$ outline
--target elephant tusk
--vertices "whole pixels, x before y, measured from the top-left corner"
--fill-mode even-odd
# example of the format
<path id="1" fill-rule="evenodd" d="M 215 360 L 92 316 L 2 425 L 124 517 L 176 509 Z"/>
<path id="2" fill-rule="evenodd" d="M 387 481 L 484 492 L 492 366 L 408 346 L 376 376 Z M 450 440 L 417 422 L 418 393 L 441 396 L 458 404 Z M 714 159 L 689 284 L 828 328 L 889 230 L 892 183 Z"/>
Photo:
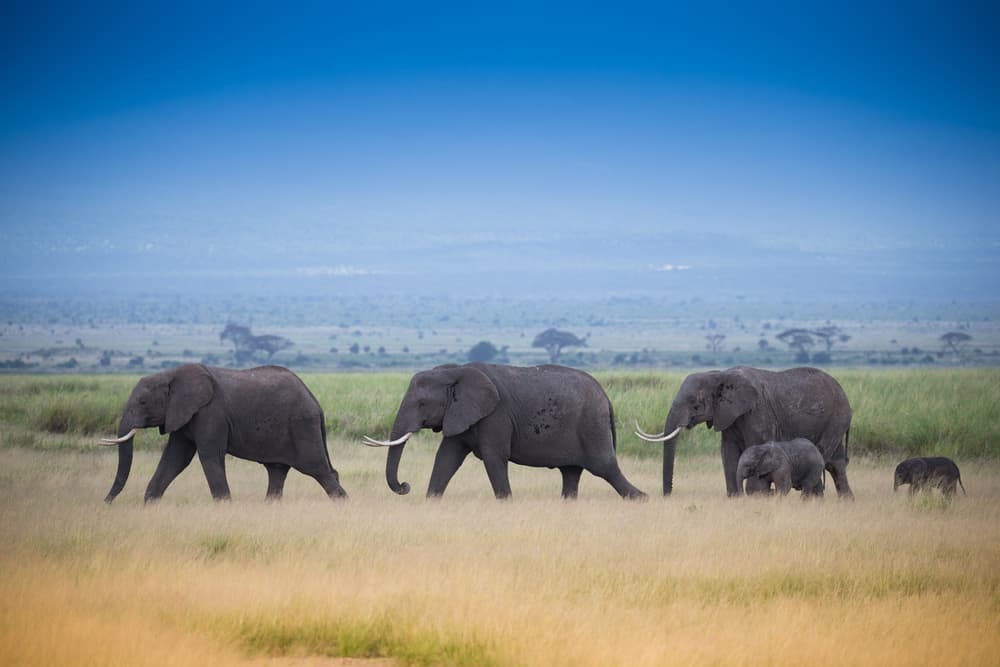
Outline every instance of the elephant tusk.
<path id="1" fill-rule="evenodd" d="M 363 438 L 363 444 L 372 447 L 388 447 L 397 446 L 405 443 L 413 434 L 412 432 L 408 432 L 396 440 L 390 441 L 382 441 L 374 439 L 366 435 Z"/>
<path id="2" fill-rule="evenodd" d="M 657 435 L 651 435 L 644 432 L 639 427 L 638 423 L 636 423 L 636 427 L 635 434 L 641 439 L 648 442 L 664 442 L 672 439 L 681 431 L 682 427 L 677 427 L 672 433 L 665 435 L 661 434 Z"/>
<path id="3" fill-rule="evenodd" d="M 663 431 L 659 434 L 654 435 L 646 432 L 642 430 L 637 420 L 635 422 L 635 433 L 641 437 L 646 438 L 658 438 L 664 435 Z"/>
<path id="4" fill-rule="evenodd" d="M 120 444 L 127 441 L 133 437 L 141 429 L 134 428 L 127 434 L 119 438 L 101 438 L 99 442 L 105 445 L 115 445 Z"/>

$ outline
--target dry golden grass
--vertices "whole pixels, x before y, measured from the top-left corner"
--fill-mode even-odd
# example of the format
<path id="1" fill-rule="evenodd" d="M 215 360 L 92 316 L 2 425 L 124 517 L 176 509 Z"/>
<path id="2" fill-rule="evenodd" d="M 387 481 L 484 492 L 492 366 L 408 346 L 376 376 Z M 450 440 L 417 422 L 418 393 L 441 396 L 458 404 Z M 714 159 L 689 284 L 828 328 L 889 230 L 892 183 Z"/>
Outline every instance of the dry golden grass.
<path id="1" fill-rule="evenodd" d="M 112 507 L 101 502 L 114 474 L 114 455 L 1 449 L 0 457 L 0 665 L 379 665 L 698 665 L 871 664 L 996 665 L 1000 658 L 1000 467 L 959 461 L 969 495 L 953 501 L 891 493 L 891 463 L 855 460 L 849 467 L 857 502 L 802 502 L 797 498 L 727 500 L 718 457 L 679 459 L 673 498 L 623 503 L 604 482 L 585 474 L 578 502 L 561 502 L 559 472 L 511 466 L 514 500 L 501 504 L 492 498 L 482 465 L 470 457 L 441 501 L 423 499 L 436 440 L 422 433 L 404 455 L 401 477 L 415 487 L 410 497 L 392 495 L 382 480 L 384 453 L 338 439 L 331 442 L 332 456 L 352 500 L 334 505 L 313 480 L 291 473 L 283 503 L 265 504 L 266 473 L 259 465 L 228 459 L 233 502 L 214 504 L 197 462 L 184 472 L 157 506 L 142 507 L 141 495 L 160 453 L 139 451 L 130 484 Z M 654 494 L 659 486 L 657 460 L 623 459 L 622 466 L 635 484 Z"/>

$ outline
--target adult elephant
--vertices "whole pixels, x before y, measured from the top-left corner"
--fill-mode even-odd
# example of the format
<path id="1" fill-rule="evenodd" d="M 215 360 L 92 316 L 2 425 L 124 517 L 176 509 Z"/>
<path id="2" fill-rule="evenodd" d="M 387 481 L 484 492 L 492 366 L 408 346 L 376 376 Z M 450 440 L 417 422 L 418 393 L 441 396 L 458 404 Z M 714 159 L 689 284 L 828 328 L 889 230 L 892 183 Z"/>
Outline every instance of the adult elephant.
<path id="1" fill-rule="evenodd" d="M 669 410 L 663 432 L 657 436 L 636 430 L 642 440 L 664 443 L 663 466 L 663 494 L 670 495 L 672 487 L 676 437 L 683 427 L 689 429 L 701 423 L 722 433 L 721 449 L 727 493 L 732 496 L 741 494 L 737 480 L 737 468 L 740 455 L 746 448 L 770 441 L 782 441 L 804 438 L 814 443 L 822 455 L 826 469 L 830 472 L 839 496 L 853 498 L 846 473 L 849 433 L 852 415 L 850 405 L 842 388 L 834 378 L 819 369 L 804 367 L 777 372 L 741 366 L 722 371 L 712 371 L 690 374 L 684 381 Z"/>
<path id="2" fill-rule="evenodd" d="M 157 427 L 170 438 L 144 494 L 147 502 L 161 497 L 168 486 L 197 453 L 213 496 L 216 500 L 230 499 L 230 492 L 225 472 L 225 454 L 262 463 L 269 473 L 267 498 L 280 499 L 288 470 L 293 468 L 316 479 L 332 499 L 347 496 L 328 455 L 324 414 L 318 402 L 302 381 L 288 369 L 276 366 L 265 366 L 243 370 L 208 367 L 200 364 L 188 364 L 141 378 L 133 390 L 125 406 L 116 438 L 101 441 L 119 446 L 118 474 L 104 501 L 110 503 L 121 492 L 130 474 L 134 434 L 142 428 Z"/>
<path id="3" fill-rule="evenodd" d="M 427 493 L 428 497 L 442 496 L 449 482 L 470 452 L 483 461 L 496 498 L 511 496 L 507 462 L 538 467 L 559 468 L 562 474 L 562 497 L 575 498 L 583 469 L 608 481 L 623 498 L 638 498 L 646 495 L 626 480 L 617 463 L 613 409 L 601 385 L 587 373 L 557 365 L 526 367 L 473 363 L 465 365 L 444 365 L 415 374 L 403 398 L 387 442 L 365 437 L 366 445 L 387 446 L 386 479 L 390 489 L 399 494 L 409 493 L 409 484 L 398 482 L 398 468 L 405 443 L 415 431 L 428 427 L 443 436 L 436 455 Z"/>

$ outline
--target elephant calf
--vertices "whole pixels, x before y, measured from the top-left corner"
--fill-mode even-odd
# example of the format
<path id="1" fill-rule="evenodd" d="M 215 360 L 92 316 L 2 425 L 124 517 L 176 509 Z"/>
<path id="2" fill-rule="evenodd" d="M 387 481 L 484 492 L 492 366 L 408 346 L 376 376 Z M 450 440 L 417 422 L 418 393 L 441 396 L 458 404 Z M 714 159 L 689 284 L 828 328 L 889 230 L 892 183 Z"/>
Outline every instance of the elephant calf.
<path id="1" fill-rule="evenodd" d="M 893 490 L 896 491 L 900 485 L 909 484 L 911 495 L 922 489 L 939 488 L 946 497 L 956 494 L 956 484 L 960 484 L 965 495 L 965 490 L 960 478 L 960 471 L 954 461 L 946 457 L 918 457 L 908 459 L 899 463 L 895 469 Z"/>
<path id="2" fill-rule="evenodd" d="M 816 496 L 822 497 L 824 489 L 823 479 L 824 463 L 823 456 L 812 442 L 803 438 L 798 438 L 790 441 L 769 442 L 747 448 L 740 456 L 737 469 L 737 480 L 741 489 L 746 479 L 746 493 L 751 494 L 769 491 L 772 483 L 779 494 L 786 495 L 792 488 L 803 491 L 803 497 Z"/>

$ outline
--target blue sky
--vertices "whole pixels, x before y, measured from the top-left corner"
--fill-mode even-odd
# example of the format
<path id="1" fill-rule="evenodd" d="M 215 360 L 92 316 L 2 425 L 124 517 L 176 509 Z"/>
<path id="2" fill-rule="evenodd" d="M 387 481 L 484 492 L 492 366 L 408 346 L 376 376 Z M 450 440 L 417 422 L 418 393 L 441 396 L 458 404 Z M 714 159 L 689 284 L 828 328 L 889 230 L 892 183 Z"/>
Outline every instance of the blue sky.
<path id="1" fill-rule="evenodd" d="M 6 289 L 24 289 L 40 276 L 87 272 L 112 260 L 127 274 L 160 276 L 255 272 L 400 273 L 402 286 L 425 274 L 459 273 L 493 285 L 503 269 L 637 273 L 617 280 L 623 290 L 667 265 L 716 276 L 733 269 L 772 275 L 760 288 L 791 282 L 807 267 L 822 267 L 813 289 L 859 267 L 922 293 L 933 283 L 963 297 L 963 285 L 994 286 L 998 283 L 1000 188 L 1000 11 L 993 3 L 785 3 L 709 3 L 694 9 L 661 5 L 345 3 L 170 4 L 14 3 L 0 9 L 3 103 L 0 118 L 0 280 Z"/>

